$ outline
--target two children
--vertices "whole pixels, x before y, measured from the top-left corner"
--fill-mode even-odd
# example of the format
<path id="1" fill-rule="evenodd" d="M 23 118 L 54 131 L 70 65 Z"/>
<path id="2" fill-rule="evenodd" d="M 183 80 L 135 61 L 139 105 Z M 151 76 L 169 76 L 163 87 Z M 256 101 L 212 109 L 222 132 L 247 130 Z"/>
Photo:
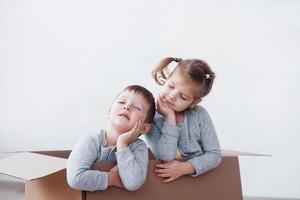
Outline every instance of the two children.
<path id="1" fill-rule="evenodd" d="M 104 190 L 110 186 L 124 187 L 129 190 L 136 190 L 145 182 L 148 160 L 147 146 L 142 140 L 138 139 L 139 135 L 144 134 L 151 150 L 155 157 L 165 162 L 156 165 L 157 176 L 163 178 L 165 183 L 173 181 L 184 175 L 198 176 L 218 166 L 221 161 L 221 152 L 219 142 L 212 122 L 206 110 L 202 107 L 197 105 L 211 90 L 215 76 L 208 64 L 201 60 L 195 59 L 185 60 L 167 57 L 161 61 L 151 74 L 158 84 L 163 86 L 162 90 L 157 99 L 157 111 L 154 118 L 155 104 L 151 92 L 140 86 L 129 86 L 119 95 L 109 110 L 108 114 L 109 128 L 95 135 L 87 135 L 82 138 L 73 150 L 68 160 L 67 173 L 68 182 L 70 186 L 81 190 Z M 117 161 L 117 165 L 108 172 L 90 170 L 92 163 L 105 160 Z M 178 62 L 177 66 L 169 75 L 165 73 L 167 66 L 172 62 Z"/>

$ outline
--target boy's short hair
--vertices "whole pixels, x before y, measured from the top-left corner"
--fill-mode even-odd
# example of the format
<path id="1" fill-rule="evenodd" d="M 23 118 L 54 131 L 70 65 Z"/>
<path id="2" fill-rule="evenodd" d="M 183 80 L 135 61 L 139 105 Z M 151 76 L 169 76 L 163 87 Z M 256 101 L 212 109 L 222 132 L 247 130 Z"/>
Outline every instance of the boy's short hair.
<path id="1" fill-rule="evenodd" d="M 147 112 L 147 116 L 145 120 L 145 122 L 150 123 L 153 121 L 156 110 L 155 104 L 155 100 L 152 93 L 149 90 L 142 86 L 136 85 L 129 85 L 122 91 L 133 91 L 135 93 L 140 94 L 149 105 L 149 108 Z"/>

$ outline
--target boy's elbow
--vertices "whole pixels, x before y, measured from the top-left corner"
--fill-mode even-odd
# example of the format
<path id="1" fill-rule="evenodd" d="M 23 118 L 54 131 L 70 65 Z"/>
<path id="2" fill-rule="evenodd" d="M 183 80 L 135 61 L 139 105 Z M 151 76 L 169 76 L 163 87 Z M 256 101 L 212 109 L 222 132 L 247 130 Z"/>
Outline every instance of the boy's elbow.
<path id="1" fill-rule="evenodd" d="M 75 173 L 72 173 L 68 171 L 68 168 L 67 171 L 67 182 L 70 187 L 74 189 L 80 190 L 81 188 L 81 181 L 78 175 L 75 175 Z"/>
<path id="2" fill-rule="evenodd" d="M 131 183 L 127 184 L 124 184 L 124 188 L 129 191 L 135 191 L 139 189 L 143 184 L 144 183 Z"/>
<path id="3" fill-rule="evenodd" d="M 74 176 L 67 176 L 67 182 L 70 187 L 74 189 L 80 189 L 80 183 L 79 179 Z"/>
<path id="4" fill-rule="evenodd" d="M 145 182 L 146 180 L 146 176 L 141 175 L 143 178 L 140 177 L 139 179 L 135 179 L 135 181 L 131 181 L 133 180 L 129 181 L 129 180 L 125 182 L 123 182 L 124 188 L 129 191 L 135 191 L 139 189 Z"/>

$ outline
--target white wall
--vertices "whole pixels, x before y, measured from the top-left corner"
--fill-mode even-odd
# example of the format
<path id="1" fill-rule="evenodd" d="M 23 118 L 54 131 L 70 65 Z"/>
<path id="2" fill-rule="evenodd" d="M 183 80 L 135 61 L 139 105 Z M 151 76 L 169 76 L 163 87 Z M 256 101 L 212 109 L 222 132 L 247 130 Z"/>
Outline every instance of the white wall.
<path id="1" fill-rule="evenodd" d="M 71 149 L 82 134 L 104 127 L 106 110 L 115 96 L 124 86 L 135 83 L 144 85 L 156 93 L 160 90 L 151 80 L 150 71 L 162 57 L 171 55 L 186 58 L 200 58 L 206 60 L 218 75 L 212 92 L 203 102 L 214 121 L 223 148 L 265 153 L 275 155 L 271 157 L 240 157 L 243 190 L 244 194 L 254 196 L 287 197 L 300 198 L 299 120 L 296 120 L 300 110 L 299 78 L 300 26 L 300 1 L 252 1 L 187 1 L 93 1 L 44 1 L 0 0 L 0 152 L 8 151 L 25 150 Z"/>

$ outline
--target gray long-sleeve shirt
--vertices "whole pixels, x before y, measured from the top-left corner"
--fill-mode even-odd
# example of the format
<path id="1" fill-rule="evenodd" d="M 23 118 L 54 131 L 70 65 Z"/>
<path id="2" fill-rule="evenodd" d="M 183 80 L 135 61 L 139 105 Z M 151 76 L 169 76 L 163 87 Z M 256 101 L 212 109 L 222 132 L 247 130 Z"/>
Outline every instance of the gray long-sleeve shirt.
<path id="1" fill-rule="evenodd" d="M 157 158 L 164 161 L 170 161 L 174 159 L 177 150 L 179 150 L 181 157 L 191 163 L 197 172 L 191 176 L 197 176 L 206 172 L 218 166 L 222 160 L 220 146 L 215 129 L 207 111 L 201 106 L 197 106 L 184 112 L 184 121 L 176 125 L 171 125 L 165 122 L 164 117 L 158 113 L 156 113 L 150 132 L 145 135 L 146 140 L 152 152 L 155 156 Z"/>
<path id="2" fill-rule="evenodd" d="M 95 170 L 90 169 L 93 163 L 104 161 L 117 161 L 118 172 L 124 186 L 128 190 L 132 191 L 136 190 L 142 186 L 146 179 L 148 164 L 148 148 L 145 142 L 139 139 L 138 139 L 131 143 L 128 147 L 117 152 L 116 149 L 116 145 L 109 147 L 104 147 L 107 143 L 105 136 L 105 130 L 101 130 L 100 133 L 91 135 L 83 135 L 72 151 L 67 162 L 67 180 L 69 185 L 75 189 L 91 191 L 108 189 L 108 173 L 103 171 Z"/>

